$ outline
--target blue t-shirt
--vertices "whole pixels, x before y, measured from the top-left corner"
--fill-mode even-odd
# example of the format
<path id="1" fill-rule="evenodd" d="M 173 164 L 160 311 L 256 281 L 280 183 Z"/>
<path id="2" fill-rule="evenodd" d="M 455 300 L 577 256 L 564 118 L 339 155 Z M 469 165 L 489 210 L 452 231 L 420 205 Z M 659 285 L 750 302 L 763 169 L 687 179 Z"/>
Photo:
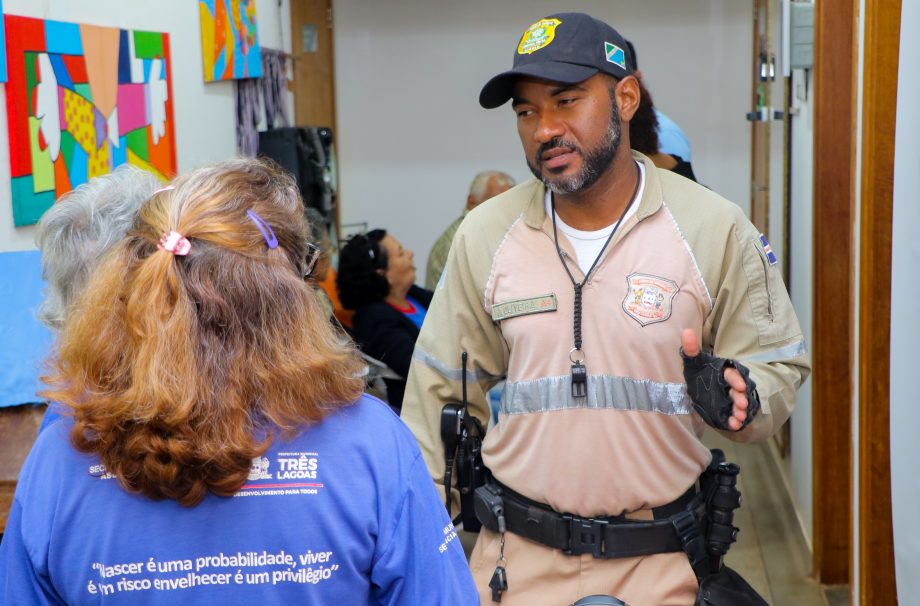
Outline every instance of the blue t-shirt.
<path id="1" fill-rule="evenodd" d="M 415 299 L 407 296 L 406 298 L 412 308 L 410 311 L 405 310 L 393 307 L 403 313 L 420 331 L 426 315 L 427 310 Z"/>
<path id="2" fill-rule="evenodd" d="M 658 120 L 658 124 L 659 148 L 661 152 L 679 157 L 689 163 L 692 161 L 691 147 L 687 137 L 681 128 L 671 119 L 656 109 L 656 113 Z"/>
<path id="3" fill-rule="evenodd" d="M 261 606 L 296 604 L 462 605 L 480 604 L 463 551 L 411 433 L 384 403 L 366 394 L 353 405 L 340 409 L 288 442 L 277 441 L 254 463 L 247 482 L 234 497 L 207 496 L 197 507 L 185 508 L 172 501 L 156 501 L 126 492 L 100 465 L 97 458 L 77 452 L 69 442 L 70 418 L 57 419 L 39 435 L 22 471 L 0 551 L 0 604 L 257 604 Z"/>

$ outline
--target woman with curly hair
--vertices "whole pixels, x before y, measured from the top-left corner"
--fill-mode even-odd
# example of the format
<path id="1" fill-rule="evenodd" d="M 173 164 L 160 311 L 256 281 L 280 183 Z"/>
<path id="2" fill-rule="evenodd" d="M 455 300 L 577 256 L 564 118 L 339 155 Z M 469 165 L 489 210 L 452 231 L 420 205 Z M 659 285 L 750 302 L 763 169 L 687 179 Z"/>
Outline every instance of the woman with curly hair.
<path id="1" fill-rule="evenodd" d="M 0 604 L 94 604 L 103 601 L 136 604 L 217 603 L 302 604 L 478 604 L 461 550 L 411 434 L 382 402 L 361 394 L 361 359 L 330 325 L 304 276 L 311 261 L 300 199 L 292 179 L 255 160 L 235 160 L 192 171 L 156 193 L 143 205 L 126 237 L 102 261 L 68 315 L 50 362 L 44 396 L 62 405 L 64 414 L 40 435 L 23 469 L 0 551 Z"/>
<path id="2" fill-rule="evenodd" d="M 152 173 L 129 164 L 123 164 L 106 174 L 95 177 L 64 194 L 43 214 L 36 226 L 36 243 L 41 253 L 42 277 L 46 285 L 44 300 L 38 308 L 37 318 L 55 333 L 60 331 L 71 302 L 82 292 L 93 270 L 108 251 L 122 240 L 134 221 L 139 208 L 162 183 Z M 60 415 L 54 403 L 50 402 L 39 431 Z"/>
<path id="3" fill-rule="evenodd" d="M 403 247 L 401 243 L 383 229 L 376 229 L 349 239 L 340 253 L 337 285 L 341 302 L 346 309 L 356 310 L 353 320 L 352 334 L 365 354 L 382 361 L 402 379 L 385 378 L 388 403 L 396 412 L 400 412 L 413 350 L 429 305 L 433 296 L 432 292 L 415 285 L 416 273 L 413 253 Z"/>

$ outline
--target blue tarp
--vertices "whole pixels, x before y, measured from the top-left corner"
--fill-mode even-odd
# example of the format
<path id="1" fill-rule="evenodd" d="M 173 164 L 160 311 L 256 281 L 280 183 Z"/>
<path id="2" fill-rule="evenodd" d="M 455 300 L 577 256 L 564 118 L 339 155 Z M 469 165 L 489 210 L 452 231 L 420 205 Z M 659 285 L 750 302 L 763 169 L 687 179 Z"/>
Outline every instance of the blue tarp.
<path id="1" fill-rule="evenodd" d="M 35 393 L 40 389 L 39 376 L 43 371 L 44 360 L 48 353 L 53 337 L 49 330 L 36 319 L 36 310 L 43 298 L 44 283 L 41 278 L 40 255 L 38 251 L 0 253 L 0 407 L 5 407 L 42 401 Z"/>

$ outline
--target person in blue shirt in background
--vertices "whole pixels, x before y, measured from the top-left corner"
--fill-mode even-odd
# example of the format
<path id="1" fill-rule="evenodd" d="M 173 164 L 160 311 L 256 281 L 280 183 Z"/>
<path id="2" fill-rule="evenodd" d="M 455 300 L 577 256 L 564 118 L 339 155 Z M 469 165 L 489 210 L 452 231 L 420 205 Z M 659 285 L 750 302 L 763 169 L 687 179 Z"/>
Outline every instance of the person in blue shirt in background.
<path id="1" fill-rule="evenodd" d="M 193 171 L 155 193 L 141 208 L 127 236 L 107 254 L 69 310 L 50 361 L 44 396 L 58 403 L 63 413 L 41 433 L 23 468 L 0 550 L 0 604 L 173 604 L 190 603 L 464 605 L 479 603 L 460 545 L 410 432 L 383 402 L 362 394 L 361 361 L 351 345 L 333 329 L 303 275 L 310 263 L 299 194 L 292 179 L 258 160 L 233 160 Z"/>
<path id="2" fill-rule="evenodd" d="M 680 126 L 656 107 L 654 111 L 657 118 L 657 133 L 660 152 L 673 156 L 688 163 L 692 163 L 692 151 L 688 138 Z M 626 58 L 629 68 L 636 73 L 637 78 L 642 78 L 642 73 L 639 69 L 635 47 L 631 41 L 625 40 L 628 50 Z"/>

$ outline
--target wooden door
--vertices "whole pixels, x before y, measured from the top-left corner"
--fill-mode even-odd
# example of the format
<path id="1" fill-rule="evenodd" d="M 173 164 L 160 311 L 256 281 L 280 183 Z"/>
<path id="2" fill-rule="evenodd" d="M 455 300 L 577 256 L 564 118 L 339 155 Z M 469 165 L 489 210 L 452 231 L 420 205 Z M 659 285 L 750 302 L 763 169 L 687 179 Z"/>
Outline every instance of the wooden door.
<path id="1" fill-rule="evenodd" d="M 334 58 L 332 0 L 290 0 L 292 38 L 293 79 L 290 87 L 294 92 L 295 124 L 299 126 L 327 127 L 331 129 L 334 143 L 337 136 L 335 105 Z M 335 157 L 335 142 L 332 148 L 332 173 L 334 197 L 333 207 L 328 226 L 331 238 L 333 263 L 337 263 L 337 248 L 340 232 L 340 211 L 338 202 L 341 198 L 338 187 L 337 163 Z"/>
<path id="2" fill-rule="evenodd" d="M 331 0 L 291 0 L 292 53 L 293 57 L 293 87 L 295 106 L 295 124 L 302 126 L 322 126 L 331 128 L 336 134 L 332 9 Z"/>

